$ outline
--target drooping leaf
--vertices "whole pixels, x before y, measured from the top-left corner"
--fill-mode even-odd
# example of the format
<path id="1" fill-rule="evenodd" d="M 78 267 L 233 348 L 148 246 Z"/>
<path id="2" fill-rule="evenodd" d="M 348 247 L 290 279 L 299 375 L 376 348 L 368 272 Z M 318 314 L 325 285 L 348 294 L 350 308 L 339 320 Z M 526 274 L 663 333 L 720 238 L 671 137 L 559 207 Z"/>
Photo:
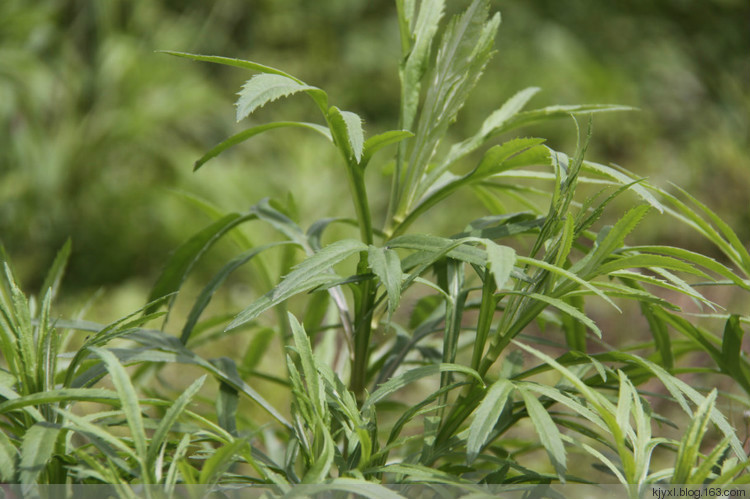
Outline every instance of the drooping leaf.
<path id="1" fill-rule="evenodd" d="M 304 84 L 295 79 L 277 74 L 264 73 L 255 75 L 244 84 L 238 95 L 236 118 L 238 122 L 245 118 L 267 103 L 299 92 L 306 92 L 317 101 L 326 101 L 325 92 L 316 87 Z"/>
<path id="2" fill-rule="evenodd" d="M 291 127 L 306 128 L 312 130 L 321 134 L 332 141 L 330 130 L 326 127 L 313 123 L 287 121 L 270 123 L 252 127 L 236 134 L 223 141 L 212 148 L 194 163 L 193 171 L 197 171 L 201 166 L 227 149 L 266 131 L 278 128 Z"/>
<path id="3" fill-rule="evenodd" d="M 470 425 L 467 443 L 467 460 L 470 465 L 479 453 L 486 442 L 487 438 L 502 412 L 511 394 L 515 388 L 512 382 L 505 378 L 501 378 L 490 386 L 481 402 L 474 413 L 473 419 Z"/>

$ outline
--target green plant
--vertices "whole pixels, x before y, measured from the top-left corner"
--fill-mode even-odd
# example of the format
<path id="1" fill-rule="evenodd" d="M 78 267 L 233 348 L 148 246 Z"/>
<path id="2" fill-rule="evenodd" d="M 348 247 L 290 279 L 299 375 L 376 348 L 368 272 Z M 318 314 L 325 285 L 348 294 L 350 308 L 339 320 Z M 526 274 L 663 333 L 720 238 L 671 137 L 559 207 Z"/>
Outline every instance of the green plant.
<path id="1" fill-rule="evenodd" d="M 741 351 L 743 316 L 682 313 L 675 300 L 682 295 L 713 311 L 718 306 L 698 291 L 700 284 L 720 284 L 747 292 L 750 257 L 732 230 L 713 213 L 683 191 L 678 198 L 620 169 L 585 160 L 592 127 L 579 131 L 577 117 L 629 108 L 603 105 L 559 106 L 523 111 L 538 88 L 522 89 L 491 114 L 472 137 L 451 144 L 450 128 L 491 57 L 500 15 L 490 16 L 488 0 L 475 0 L 440 31 L 444 0 L 397 1 L 402 46 L 400 123 L 397 129 L 366 138 L 360 117 L 331 105 L 326 92 L 276 68 L 244 60 L 170 52 L 181 57 L 256 71 L 240 91 L 236 115 L 240 121 L 267 103 L 296 93 L 306 94 L 322 115 L 321 123 L 283 121 L 254 126 L 217 145 L 195 163 L 196 169 L 229 147 L 275 128 L 296 127 L 317 132 L 336 147 L 349 185 L 355 219 L 322 219 L 303 229 L 293 202 L 259 201 L 248 212 L 223 214 L 205 202 L 203 206 L 215 220 L 175 251 L 155 285 L 143 314 L 101 329 L 78 350 L 61 386 L 83 375 L 85 390 L 109 371 L 116 391 L 108 401 L 117 409 L 83 418 L 61 408 L 50 411 L 49 431 L 74 431 L 91 438 L 89 447 L 45 451 L 38 461 L 98 482 L 185 483 L 264 483 L 286 490 L 289 485 L 325 483 L 343 490 L 356 483 L 507 483 L 587 482 L 567 454 L 583 454 L 636 495 L 645 483 L 743 483 L 747 462 L 737 431 L 716 406 L 717 391 L 695 389 L 676 375 L 708 372 L 729 377 L 748 395 L 750 366 Z M 165 396 L 139 400 L 134 385 L 173 361 L 198 365 L 220 381 L 212 415 L 204 418 L 185 409 L 200 385 L 198 381 L 162 416 L 144 418 L 141 406 L 161 404 Z M 174 323 L 178 294 L 194 266 L 216 242 L 230 234 L 243 249 L 199 294 L 176 336 L 141 328 L 165 306 Z M 663 246 L 629 246 L 624 243 L 648 212 L 656 210 L 687 224 L 716 245 L 738 270 L 686 249 Z M 265 293 L 237 314 L 201 319 L 215 293 L 233 272 L 249 261 L 255 263 Z M 431 209 L 451 209 L 451 195 L 469 189 L 490 213 L 450 237 L 411 231 Z M 630 300 L 643 314 L 644 340 L 634 346 L 607 336 L 586 308 L 603 305 L 617 309 Z M 539 138 L 506 136 L 528 124 L 572 117 L 581 140 L 573 157 L 552 149 Z M 30 393 L 8 394 L 0 409 L 15 425 L 3 449 L 20 449 L 34 424 L 29 415 L 41 402 Z M 377 188 L 370 172 L 373 155 L 390 145 L 396 146 L 385 218 L 379 225 L 368 196 Z M 33 334 L 15 308 L 22 301 L 10 278 L 12 299 L 3 305 L 5 342 L 43 337 L 50 328 L 43 313 Z M 244 355 L 207 361 L 194 352 L 201 344 L 240 333 L 253 336 Z M 270 380 L 290 395 L 290 417 L 250 387 L 258 379 Z M 652 435 L 652 422 L 670 422 L 676 408 L 685 413 L 687 431 L 681 440 Z M 239 230 L 247 221 L 269 224 L 282 238 L 258 246 Z M 237 411 L 241 398 L 249 398 L 269 415 L 272 431 Z M 196 438 L 176 427 L 172 440 L 164 436 L 181 413 L 206 428 Z M 97 431 L 92 424 L 124 419 L 131 437 L 126 440 Z M 610 225 L 600 225 L 602 216 L 629 194 L 640 199 Z M 652 407 L 645 383 L 653 379 L 665 389 L 667 415 Z M 257 370 L 262 356 L 286 361 L 286 376 L 279 378 Z M 327 239 L 334 224 L 357 228 L 356 237 Z M 280 279 L 276 280 L 265 251 L 280 250 Z M 707 352 L 713 364 L 708 369 L 692 364 L 689 354 Z M 701 320 L 718 316 L 724 321 L 723 335 L 717 335 Z M 708 453 L 700 451 L 712 427 L 722 436 Z M 106 350 L 105 341 L 128 339 L 136 346 Z M 68 455 L 86 464 L 71 468 L 51 458 Z M 167 473 L 154 460 L 174 447 Z M 3 458 L 6 476 L 18 477 L 16 461 Z M 673 465 L 654 465 L 654 452 L 661 452 Z M 138 364 L 132 383 L 121 365 Z M 24 386 L 20 369 L 8 386 Z M 151 436 L 143 430 L 148 420 L 156 429 Z M 583 197 L 579 191 L 593 187 L 601 190 Z M 425 398 L 420 383 L 434 384 Z M 528 456 L 541 449 L 547 460 Z M 271 350 L 275 337 L 282 351 Z"/>

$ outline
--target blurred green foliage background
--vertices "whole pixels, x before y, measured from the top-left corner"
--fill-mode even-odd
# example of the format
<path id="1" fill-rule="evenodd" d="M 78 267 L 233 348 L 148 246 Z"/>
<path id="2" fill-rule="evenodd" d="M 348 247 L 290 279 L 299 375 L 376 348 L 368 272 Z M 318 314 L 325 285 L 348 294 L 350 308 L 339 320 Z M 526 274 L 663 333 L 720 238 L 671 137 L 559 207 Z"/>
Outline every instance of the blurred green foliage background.
<path id="1" fill-rule="evenodd" d="M 325 89 L 339 107 L 362 114 L 368 134 L 397 127 L 399 44 L 394 2 L 387 0 L 148 0 L 1 0 L 0 5 L 0 238 L 26 287 L 38 285 L 59 246 L 70 236 L 75 247 L 66 285 L 71 293 L 84 295 L 101 286 L 112 288 L 128 282 L 147 288 L 170 251 L 209 220 L 175 191 L 203 196 L 225 209 L 242 210 L 266 196 L 282 197 L 293 191 L 305 226 L 317 217 L 351 213 L 349 205 L 335 202 L 346 189 L 334 151 L 319 138 L 302 131 L 276 131 L 227 152 L 193 175 L 191 163 L 217 142 L 249 125 L 233 123 L 233 96 L 250 74 L 209 64 L 199 64 L 155 52 L 161 49 L 238 57 L 273 65 Z M 540 86 L 544 91 L 532 104 L 618 103 L 639 107 L 641 112 L 596 117 L 590 160 L 618 163 L 662 186 L 672 181 L 686 188 L 729 221 L 744 241 L 750 240 L 750 3 L 746 0 L 616 0 L 605 2 L 560 2 L 556 0 L 501 0 L 492 5 L 503 14 L 496 54 L 474 97 L 460 117 L 456 133 L 471 133 L 485 116 L 521 87 Z M 295 97 L 261 110 L 255 119 L 313 119 L 313 109 Z M 567 123 L 527 130 L 548 138 L 550 146 L 569 152 L 575 149 L 575 127 Z M 666 244 L 680 237 L 667 218 L 656 218 L 651 229 Z M 465 2 L 454 1 L 449 8 L 457 11 Z M 678 241 L 692 248 L 701 242 Z"/>

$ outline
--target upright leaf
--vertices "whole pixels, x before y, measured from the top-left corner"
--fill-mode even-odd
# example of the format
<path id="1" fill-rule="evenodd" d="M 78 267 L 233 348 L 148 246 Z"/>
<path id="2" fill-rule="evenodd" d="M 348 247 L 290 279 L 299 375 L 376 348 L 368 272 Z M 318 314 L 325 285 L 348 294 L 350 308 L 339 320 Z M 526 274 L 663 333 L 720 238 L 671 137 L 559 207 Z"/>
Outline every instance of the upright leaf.
<path id="1" fill-rule="evenodd" d="M 541 444 L 544 446 L 561 482 L 565 483 L 565 475 L 567 467 L 566 460 L 566 454 L 560 431 L 545 408 L 534 395 L 524 389 L 519 388 L 519 391 L 524 401 L 527 411 L 540 439 Z"/>
<path id="2" fill-rule="evenodd" d="M 55 449 L 56 441 L 60 431 L 60 427 L 44 422 L 39 422 L 30 427 L 23 436 L 21 447 L 21 458 L 19 466 L 20 477 L 20 482 L 24 484 L 30 484 L 35 483 L 38 477 L 52 457 Z"/>
<path id="3" fill-rule="evenodd" d="M 372 271 L 382 283 L 388 298 L 388 310 L 389 316 L 394 313 L 399 304 L 401 293 L 402 272 L 400 260 L 395 250 L 377 247 L 371 245 L 368 250 L 368 262 Z"/>

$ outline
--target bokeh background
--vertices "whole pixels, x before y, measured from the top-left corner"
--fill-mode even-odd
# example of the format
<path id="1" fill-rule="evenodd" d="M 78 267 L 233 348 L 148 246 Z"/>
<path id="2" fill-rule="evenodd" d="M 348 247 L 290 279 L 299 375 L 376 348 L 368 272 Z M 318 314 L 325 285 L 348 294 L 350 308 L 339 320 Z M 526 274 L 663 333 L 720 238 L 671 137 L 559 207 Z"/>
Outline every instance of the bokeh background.
<path id="1" fill-rule="evenodd" d="M 265 196 L 281 198 L 292 192 L 305 226 L 320 216 L 351 215 L 334 150 L 313 134 L 292 130 L 270 132 L 218 157 L 195 174 L 191 163 L 217 142 L 250 124 L 234 122 L 233 95 L 250 75 L 242 70 L 175 58 L 155 51 L 173 50 L 238 57 L 273 65 L 327 90 L 336 106 L 362 114 L 369 134 L 397 126 L 399 45 L 394 2 L 387 0 L 138 0 L 1 0 L 0 5 L 0 238 L 26 290 L 38 287 L 57 249 L 70 237 L 74 248 L 63 295 L 82 299 L 103 288 L 114 310 L 138 308 L 171 250 L 210 220 L 183 193 L 205 198 L 225 210 L 243 210 Z M 617 163 L 661 186 L 673 182 L 689 190 L 723 216 L 745 241 L 750 241 L 750 3 L 746 0 L 616 0 L 605 2 L 563 2 L 556 0 L 501 0 L 492 3 L 503 15 L 495 56 L 453 132 L 458 139 L 476 130 L 482 119 L 516 91 L 531 85 L 543 88 L 531 105 L 613 103 L 635 106 L 641 111 L 597 116 L 589 159 Z M 313 107 L 302 97 L 265 106 L 252 120 L 316 118 Z M 712 251 L 682 234 L 668 218 L 651 217 L 643 233 L 661 242 Z M 569 121 L 525 130 L 548 138 L 550 146 L 571 153 L 575 148 L 576 130 Z M 431 218 L 436 228 L 448 214 L 435 213 Z M 466 2 L 450 0 L 449 11 L 459 10 Z M 375 168 L 372 183 L 386 184 Z"/>

